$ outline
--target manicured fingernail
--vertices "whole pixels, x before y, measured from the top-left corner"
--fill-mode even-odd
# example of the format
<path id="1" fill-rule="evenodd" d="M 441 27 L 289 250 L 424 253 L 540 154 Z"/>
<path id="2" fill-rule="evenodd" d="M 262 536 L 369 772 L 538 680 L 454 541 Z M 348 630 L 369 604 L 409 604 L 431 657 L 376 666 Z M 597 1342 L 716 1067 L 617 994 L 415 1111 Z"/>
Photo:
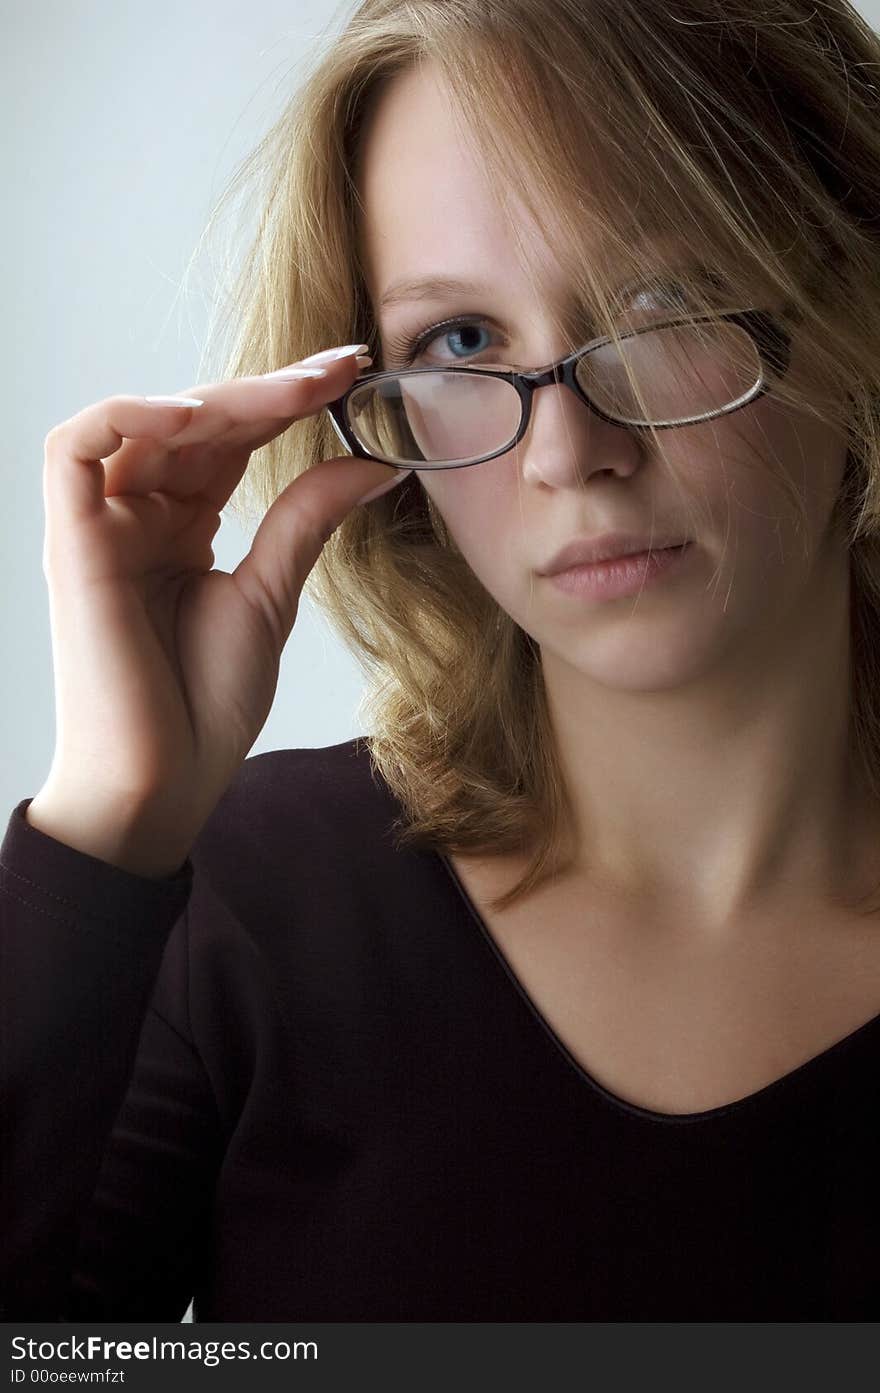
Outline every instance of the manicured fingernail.
<path id="1" fill-rule="evenodd" d="M 337 360 L 341 358 L 360 354 L 369 353 L 369 346 L 365 344 L 355 344 L 342 347 L 328 349 L 304 358 L 301 362 L 306 363 Z"/>
<path id="2" fill-rule="evenodd" d="M 145 401 L 151 404 L 162 406 L 191 407 L 199 407 L 204 404 L 204 400 L 182 397 L 155 395 L 143 397 Z"/>
<path id="3" fill-rule="evenodd" d="M 326 369 L 316 368 L 304 368 L 291 365 L 263 375 L 267 379 L 278 379 L 288 380 L 310 378 L 321 378 L 326 376 Z"/>

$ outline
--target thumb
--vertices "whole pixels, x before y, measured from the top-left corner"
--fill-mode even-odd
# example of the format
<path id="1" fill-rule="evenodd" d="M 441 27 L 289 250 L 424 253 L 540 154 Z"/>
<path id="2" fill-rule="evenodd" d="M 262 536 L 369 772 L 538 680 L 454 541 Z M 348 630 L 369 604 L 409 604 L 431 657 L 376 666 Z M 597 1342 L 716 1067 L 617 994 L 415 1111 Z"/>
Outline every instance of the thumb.
<path id="1" fill-rule="evenodd" d="M 286 642 L 296 618 L 302 587 L 330 535 L 335 531 L 351 507 L 390 489 L 410 472 L 376 462 L 376 468 L 394 473 L 354 503 L 345 500 L 346 487 L 352 489 L 351 472 L 363 474 L 364 461 L 345 456 L 334 460 L 322 461 L 291 481 L 271 505 L 256 531 L 250 550 L 232 573 L 242 593 L 251 604 L 264 612 L 281 646 Z"/>

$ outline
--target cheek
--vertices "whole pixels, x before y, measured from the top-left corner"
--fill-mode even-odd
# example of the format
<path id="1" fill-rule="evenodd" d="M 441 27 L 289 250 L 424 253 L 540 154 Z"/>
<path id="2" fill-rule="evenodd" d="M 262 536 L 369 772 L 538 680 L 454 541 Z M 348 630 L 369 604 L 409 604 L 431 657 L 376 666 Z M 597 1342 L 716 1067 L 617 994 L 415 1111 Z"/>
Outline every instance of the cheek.
<path id="1" fill-rule="evenodd" d="M 676 461 L 676 473 L 691 506 L 696 510 L 695 524 L 706 529 L 706 541 L 715 547 L 734 548 L 741 554 L 767 555 L 770 563 L 804 553 L 805 543 L 819 544 L 827 530 L 844 475 L 848 442 L 828 426 L 799 418 L 770 402 L 756 408 L 739 426 L 733 422 L 712 439 L 699 439 L 697 430 Z"/>
<path id="2" fill-rule="evenodd" d="M 509 477 L 503 482 L 499 471 L 488 468 L 494 462 L 490 461 L 481 466 L 421 475 L 423 486 L 459 548 L 466 556 L 470 556 L 475 546 L 485 551 L 487 540 L 509 535 L 511 519 L 519 517 L 519 510 L 516 504 L 516 485 L 511 489 Z"/>
<path id="3" fill-rule="evenodd" d="M 485 462 L 482 478 L 479 468 L 445 471 L 423 484 L 451 537 L 470 569 L 488 592 L 508 611 L 518 605 L 517 597 L 532 564 L 537 564 L 542 554 L 541 538 L 527 536 L 527 520 L 524 516 L 516 480 L 511 481 L 509 476 L 503 484 L 485 466 L 495 462 Z"/>

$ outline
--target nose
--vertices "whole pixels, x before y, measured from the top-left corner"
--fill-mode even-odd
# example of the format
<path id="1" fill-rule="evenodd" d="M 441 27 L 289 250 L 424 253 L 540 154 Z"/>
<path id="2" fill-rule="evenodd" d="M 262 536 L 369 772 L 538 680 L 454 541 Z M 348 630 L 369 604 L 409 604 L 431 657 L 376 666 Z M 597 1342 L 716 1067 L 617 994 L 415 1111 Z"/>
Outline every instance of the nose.
<path id="1" fill-rule="evenodd" d="M 626 428 L 605 420 L 564 383 L 551 382 L 536 387 L 533 393 L 531 415 L 526 433 L 518 447 L 524 480 L 534 483 L 542 482 L 554 487 L 584 486 L 594 474 L 610 474 L 626 478 L 638 469 L 641 459 L 641 445 L 635 434 Z"/>

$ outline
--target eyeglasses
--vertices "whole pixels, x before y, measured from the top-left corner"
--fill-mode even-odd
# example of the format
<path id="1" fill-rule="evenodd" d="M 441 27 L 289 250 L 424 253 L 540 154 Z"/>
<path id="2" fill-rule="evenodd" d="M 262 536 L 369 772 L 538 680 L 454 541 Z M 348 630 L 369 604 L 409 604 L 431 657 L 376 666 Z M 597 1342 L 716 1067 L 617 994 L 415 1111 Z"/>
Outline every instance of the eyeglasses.
<path id="1" fill-rule="evenodd" d="M 612 338 L 600 337 L 552 365 L 524 373 L 468 366 L 381 371 L 365 374 L 327 408 L 338 436 L 353 455 L 415 470 L 469 467 L 505 453 L 522 440 L 528 428 L 534 393 L 540 387 L 561 383 L 607 422 L 636 429 L 677 427 L 709 420 L 745 407 L 770 390 L 768 374 L 785 375 L 790 363 L 791 336 L 770 312 L 751 310 L 669 319 Z M 637 383 L 649 414 L 640 414 L 627 369 Z M 783 311 L 796 321 L 801 317 L 788 304 Z"/>

